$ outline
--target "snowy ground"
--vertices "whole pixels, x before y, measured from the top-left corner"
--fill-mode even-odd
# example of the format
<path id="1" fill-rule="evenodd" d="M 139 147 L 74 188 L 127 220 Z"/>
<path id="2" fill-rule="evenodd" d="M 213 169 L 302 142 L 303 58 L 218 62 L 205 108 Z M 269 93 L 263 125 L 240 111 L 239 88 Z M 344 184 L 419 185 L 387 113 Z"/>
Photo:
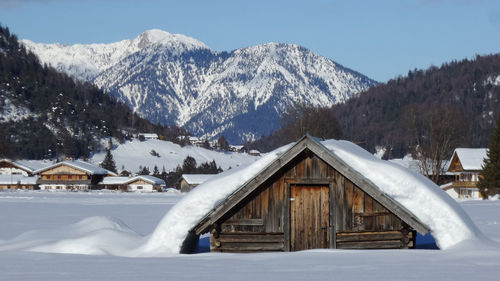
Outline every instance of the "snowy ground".
<path id="1" fill-rule="evenodd" d="M 141 236 L 151 233 L 164 215 L 184 195 L 161 193 L 150 194 L 17 192 L 0 192 L 0 280 L 197 280 L 415 280 L 499 280 L 500 248 L 495 244 L 500 242 L 500 201 L 465 201 L 460 204 L 484 234 L 494 241 L 483 245 L 459 245 L 448 250 L 377 250 L 365 251 L 343 250 L 319 250 L 290 253 L 252 254 L 219 254 L 211 253 L 192 255 L 176 255 L 160 258 L 128 258 L 105 255 L 54 254 L 7 250 L 14 240 L 33 242 L 35 237 L 74 235 L 88 227 L 94 224 L 111 224 L 122 230 Z M 55 229 L 58 233 L 50 232 Z"/>
<path id="2" fill-rule="evenodd" d="M 182 147 L 169 141 L 151 140 L 142 141 L 132 140 L 120 145 L 115 142 L 116 148 L 112 150 L 112 154 L 115 161 L 117 169 L 121 171 L 122 167 L 133 172 L 139 172 L 139 166 L 147 166 L 151 172 L 156 164 L 160 172 L 164 166 L 167 172 L 172 171 L 179 165 L 181 166 L 184 160 L 188 155 L 196 159 L 198 165 L 207 162 L 215 161 L 223 170 L 227 170 L 229 167 L 234 168 L 241 166 L 247 165 L 259 159 L 261 157 L 252 156 L 245 153 L 219 152 L 194 146 L 188 146 Z M 105 152 L 93 155 L 89 162 L 99 163 L 104 160 Z M 152 149 L 158 153 L 159 157 L 151 155 Z"/>

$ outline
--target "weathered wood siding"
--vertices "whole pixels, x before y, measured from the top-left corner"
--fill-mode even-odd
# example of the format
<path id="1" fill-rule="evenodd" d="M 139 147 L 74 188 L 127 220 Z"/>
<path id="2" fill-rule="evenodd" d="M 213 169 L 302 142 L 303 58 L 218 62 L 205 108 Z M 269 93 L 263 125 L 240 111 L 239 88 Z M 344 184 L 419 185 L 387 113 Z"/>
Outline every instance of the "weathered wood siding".
<path id="1" fill-rule="evenodd" d="M 290 250 L 295 251 L 308 249 L 325 248 L 330 248 L 330 239 L 331 235 L 330 226 L 330 192 L 328 185 L 294 185 L 289 189 L 291 190 L 290 207 Z"/>
<path id="2" fill-rule="evenodd" d="M 63 165 L 61 165 L 47 170 L 42 172 L 41 175 L 52 175 L 62 174 L 81 175 L 86 175 L 86 173 L 85 172 L 75 168 L 69 166 Z"/>
<path id="3" fill-rule="evenodd" d="M 85 174 L 77 174 L 79 175 L 71 174 L 43 174 L 41 178 L 43 179 L 41 180 L 51 180 L 56 181 L 60 180 L 65 181 L 71 180 L 69 181 L 78 180 L 88 180 L 89 178 L 89 176 Z"/>
<path id="4" fill-rule="evenodd" d="M 398 218 L 329 165 L 313 154 L 304 152 L 246 198 L 230 212 L 213 228 L 211 236 L 211 250 L 225 252 L 274 251 L 290 251 L 317 248 L 404 248 L 413 246 L 414 233 Z"/>

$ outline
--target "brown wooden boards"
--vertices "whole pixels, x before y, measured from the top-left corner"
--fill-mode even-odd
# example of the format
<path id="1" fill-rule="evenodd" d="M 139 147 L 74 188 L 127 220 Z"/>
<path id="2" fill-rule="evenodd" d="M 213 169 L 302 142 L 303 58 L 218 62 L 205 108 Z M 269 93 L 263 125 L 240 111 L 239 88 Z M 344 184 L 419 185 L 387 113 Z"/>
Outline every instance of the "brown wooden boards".
<path id="1" fill-rule="evenodd" d="M 290 212 L 290 250 L 294 251 L 319 248 L 330 248 L 330 238 L 329 215 L 330 210 L 329 201 L 329 186 L 296 185 L 291 185 Z"/>

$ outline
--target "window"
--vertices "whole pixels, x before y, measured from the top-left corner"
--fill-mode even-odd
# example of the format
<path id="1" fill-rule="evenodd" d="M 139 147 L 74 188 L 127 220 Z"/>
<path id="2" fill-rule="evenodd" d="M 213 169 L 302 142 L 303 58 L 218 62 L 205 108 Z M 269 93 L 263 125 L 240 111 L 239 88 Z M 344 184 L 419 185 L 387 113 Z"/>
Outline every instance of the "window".
<path id="1" fill-rule="evenodd" d="M 137 186 L 137 187 L 138 190 L 142 190 L 143 188 L 143 186 Z"/>

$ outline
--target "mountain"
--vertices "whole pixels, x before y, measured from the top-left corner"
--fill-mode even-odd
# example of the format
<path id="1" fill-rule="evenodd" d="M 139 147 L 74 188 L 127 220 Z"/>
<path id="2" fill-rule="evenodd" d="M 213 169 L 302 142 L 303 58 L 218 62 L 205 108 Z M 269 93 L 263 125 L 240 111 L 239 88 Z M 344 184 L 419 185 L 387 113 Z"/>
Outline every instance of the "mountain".
<path id="1" fill-rule="evenodd" d="M 27 48 L 37 54 L 41 61 L 82 80 L 91 82 L 129 106 L 133 111 L 155 123 L 172 124 L 184 127 L 195 135 L 211 138 L 223 135 L 232 143 L 244 142 L 270 133 L 279 128 L 279 117 L 290 108 L 299 104 L 315 106 L 328 106 L 345 101 L 359 92 L 377 84 L 371 79 L 297 45 L 272 43 L 239 49 L 229 52 L 215 52 L 197 40 L 183 35 L 172 34 L 159 30 L 149 30 L 134 39 L 108 44 L 73 45 L 41 44 L 26 40 L 22 41 Z"/>
<path id="2" fill-rule="evenodd" d="M 143 131 L 155 132 L 173 140 L 180 133 L 184 133 L 183 129 L 155 125 L 133 113 L 128 107 L 105 94 L 94 85 L 87 82 L 75 81 L 67 75 L 59 72 L 51 67 L 41 65 L 38 58 L 32 52 L 27 52 L 23 45 L 18 42 L 16 35 L 10 33 L 8 28 L 0 27 L 0 157 L 37 159 L 69 156 L 70 157 L 89 157 L 92 152 L 99 150 L 101 139 L 111 136 L 123 140 L 128 133 Z"/>
<path id="3" fill-rule="evenodd" d="M 350 99 L 344 103 L 335 105 L 329 109 L 330 114 L 322 111 L 321 115 L 324 120 L 330 115 L 334 115 L 340 126 L 343 138 L 357 143 L 373 153 L 377 151 L 377 147 L 385 149 L 387 158 L 401 158 L 421 142 L 430 142 L 434 144 L 445 145 L 434 138 L 441 138 L 440 133 L 444 136 L 453 136 L 451 148 L 447 153 L 452 154 L 454 146 L 471 147 L 487 147 L 491 135 L 500 112 L 500 54 L 477 56 L 474 60 L 467 59 L 445 63 L 439 68 L 434 66 L 424 70 L 409 70 L 407 77 L 399 77 L 371 88 Z M 283 139 L 284 132 L 280 130 L 273 134 L 272 139 L 257 142 L 251 147 L 265 151 L 280 145 L 279 140 Z M 273 147 L 265 147 L 270 143 L 278 143 Z M 299 119 L 298 124 L 307 123 Z"/>

